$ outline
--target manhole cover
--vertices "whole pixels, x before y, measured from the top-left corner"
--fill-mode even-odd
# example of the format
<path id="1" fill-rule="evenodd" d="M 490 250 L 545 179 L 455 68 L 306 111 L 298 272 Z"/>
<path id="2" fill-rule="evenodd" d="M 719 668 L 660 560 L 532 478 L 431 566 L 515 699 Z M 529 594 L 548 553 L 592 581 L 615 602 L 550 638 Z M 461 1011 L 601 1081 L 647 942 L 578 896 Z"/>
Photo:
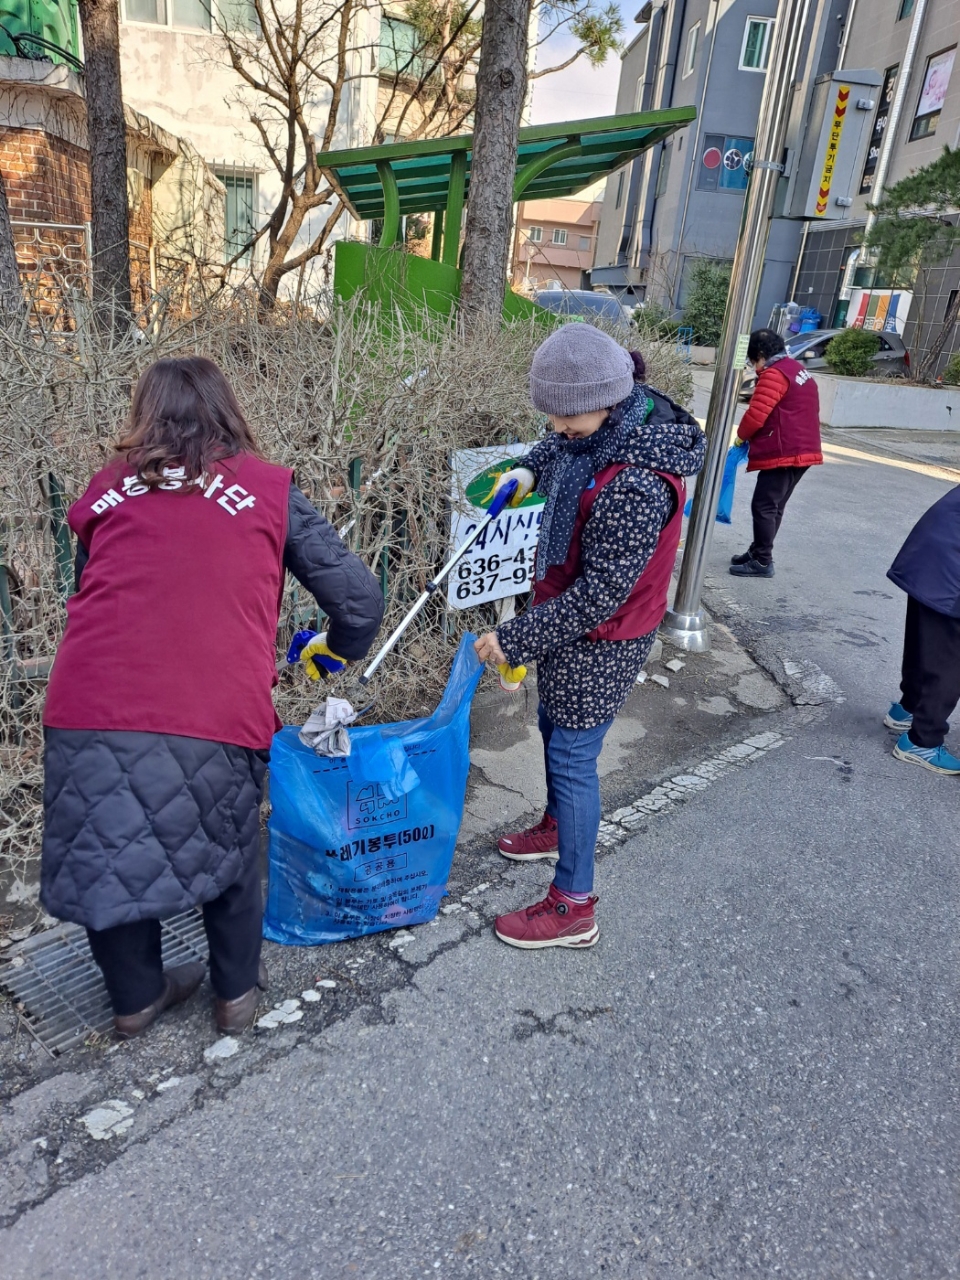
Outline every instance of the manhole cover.
<path id="1" fill-rule="evenodd" d="M 30 938 L 17 948 L 0 970 L 0 983 L 22 1006 L 21 1015 L 39 1041 L 52 1053 L 60 1053 L 81 1043 L 93 1032 L 108 1032 L 112 1024 L 112 1013 L 100 971 L 92 958 L 84 928 L 71 924 L 64 924 Z M 191 911 L 162 922 L 162 949 L 165 968 L 198 959 L 207 962 L 208 951 L 201 912 Z"/>

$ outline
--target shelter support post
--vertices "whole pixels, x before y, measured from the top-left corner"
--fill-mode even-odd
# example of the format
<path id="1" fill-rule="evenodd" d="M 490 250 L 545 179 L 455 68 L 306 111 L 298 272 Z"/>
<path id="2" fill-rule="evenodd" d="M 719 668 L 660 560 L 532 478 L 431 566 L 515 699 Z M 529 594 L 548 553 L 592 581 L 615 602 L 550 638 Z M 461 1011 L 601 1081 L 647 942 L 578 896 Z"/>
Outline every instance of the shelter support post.
<path id="1" fill-rule="evenodd" d="M 398 186 L 395 175 L 389 162 L 381 160 L 377 162 L 377 169 L 384 193 L 384 217 L 383 228 L 380 240 L 380 247 L 392 247 L 397 241 L 400 229 L 400 207 Z"/>
<path id="2" fill-rule="evenodd" d="M 458 264 L 460 238 L 465 200 L 467 156 L 465 151 L 456 151 L 451 158 L 449 188 L 443 235 L 442 263 L 456 268 Z"/>

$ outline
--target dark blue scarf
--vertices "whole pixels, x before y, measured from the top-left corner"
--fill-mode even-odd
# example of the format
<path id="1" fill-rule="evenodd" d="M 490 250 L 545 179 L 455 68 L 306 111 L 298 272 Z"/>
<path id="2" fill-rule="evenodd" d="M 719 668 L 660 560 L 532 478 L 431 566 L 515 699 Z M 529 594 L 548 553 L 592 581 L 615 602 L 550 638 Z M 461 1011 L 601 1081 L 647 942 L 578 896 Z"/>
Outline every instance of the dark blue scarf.
<path id="1" fill-rule="evenodd" d="M 623 455 L 627 439 L 646 420 L 653 406 L 645 387 L 639 384 L 627 399 L 613 409 L 599 429 L 590 436 L 572 441 L 558 436 L 555 454 L 544 468 L 538 482 L 538 490 L 547 495 L 536 557 L 536 579 L 541 581 L 550 567 L 566 562 L 582 495 L 595 475 Z"/>

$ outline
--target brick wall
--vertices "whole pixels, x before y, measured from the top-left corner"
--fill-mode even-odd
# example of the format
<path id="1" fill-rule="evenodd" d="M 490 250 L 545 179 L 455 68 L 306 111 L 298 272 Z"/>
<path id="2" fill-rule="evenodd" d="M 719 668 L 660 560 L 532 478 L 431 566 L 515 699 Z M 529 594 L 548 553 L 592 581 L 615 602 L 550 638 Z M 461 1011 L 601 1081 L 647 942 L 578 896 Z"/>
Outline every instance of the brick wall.
<path id="1" fill-rule="evenodd" d="M 87 152 L 71 143 L 38 130 L 0 127 L 0 168 L 3 174 L 12 219 L 48 223 L 82 224 L 90 220 L 90 188 Z"/>

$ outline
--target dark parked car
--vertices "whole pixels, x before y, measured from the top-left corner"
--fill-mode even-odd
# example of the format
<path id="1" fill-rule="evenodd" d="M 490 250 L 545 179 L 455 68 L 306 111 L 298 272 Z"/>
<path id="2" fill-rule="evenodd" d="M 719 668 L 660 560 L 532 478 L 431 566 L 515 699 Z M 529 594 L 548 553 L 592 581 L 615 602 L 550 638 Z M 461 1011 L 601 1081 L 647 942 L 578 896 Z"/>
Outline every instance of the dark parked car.
<path id="1" fill-rule="evenodd" d="M 541 290 L 533 294 L 533 302 L 556 314 L 564 316 L 578 316 L 588 321 L 598 317 L 617 325 L 629 325 L 628 316 L 621 304 L 611 295 L 585 290 Z"/>
<path id="2" fill-rule="evenodd" d="M 826 350 L 832 338 L 841 333 L 843 329 L 825 329 L 807 333 L 786 335 L 784 339 L 788 354 L 812 371 L 827 370 Z M 910 355 L 900 336 L 893 332 L 885 332 L 877 333 L 881 346 L 873 358 L 880 376 L 910 376 Z M 741 392 L 741 399 L 749 399 L 753 392 L 756 376 L 752 370 L 747 370 L 744 376 Z"/>

